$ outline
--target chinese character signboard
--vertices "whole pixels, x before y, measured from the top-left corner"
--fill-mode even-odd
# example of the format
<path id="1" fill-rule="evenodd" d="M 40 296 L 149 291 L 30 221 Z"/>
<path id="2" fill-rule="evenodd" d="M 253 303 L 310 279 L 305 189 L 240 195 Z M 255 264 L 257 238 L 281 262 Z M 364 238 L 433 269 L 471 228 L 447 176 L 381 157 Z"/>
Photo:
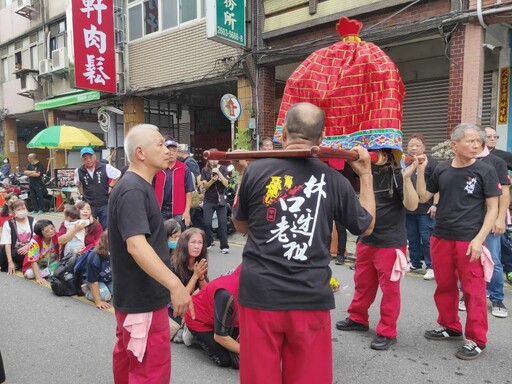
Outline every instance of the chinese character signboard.
<path id="1" fill-rule="evenodd" d="M 500 69 L 500 80 L 499 95 L 498 118 L 498 124 L 507 124 L 508 120 L 509 100 L 509 92 L 510 72 L 510 68 L 505 67 Z"/>
<path id="2" fill-rule="evenodd" d="M 237 47 L 246 45 L 246 31 L 245 0 L 212 0 L 207 3 L 207 10 L 206 14 L 207 24 L 207 37 L 213 40 L 229 45 Z"/>
<path id="3" fill-rule="evenodd" d="M 116 73 L 114 31 L 114 19 L 113 0 L 72 0 L 73 36 L 75 71 L 75 87 L 116 93 Z"/>

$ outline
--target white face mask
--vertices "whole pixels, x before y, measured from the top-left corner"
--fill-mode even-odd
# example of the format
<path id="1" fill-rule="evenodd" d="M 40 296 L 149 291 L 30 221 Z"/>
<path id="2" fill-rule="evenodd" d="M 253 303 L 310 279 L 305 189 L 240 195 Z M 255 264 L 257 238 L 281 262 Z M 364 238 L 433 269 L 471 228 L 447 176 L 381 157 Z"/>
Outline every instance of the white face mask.
<path id="1" fill-rule="evenodd" d="M 8 160 L 6 159 L 4 159 L 3 163 L 7 164 L 8 162 Z"/>
<path id="2" fill-rule="evenodd" d="M 28 215 L 28 211 L 26 210 L 19 210 L 15 212 L 15 216 L 18 218 L 22 219 L 27 217 Z"/>

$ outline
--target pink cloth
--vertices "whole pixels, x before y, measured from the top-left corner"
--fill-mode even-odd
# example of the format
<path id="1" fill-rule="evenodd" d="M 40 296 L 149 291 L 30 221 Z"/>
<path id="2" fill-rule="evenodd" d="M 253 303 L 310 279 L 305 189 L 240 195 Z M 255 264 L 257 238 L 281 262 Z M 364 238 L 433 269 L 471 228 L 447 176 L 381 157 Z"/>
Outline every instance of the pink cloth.
<path id="1" fill-rule="evenodd" d="M 485 157 L 490 154 L 490 152 L 486 146 L 485 146 L 483 151 L 476 156 L 476 158 L 481 158 Z"/>
<path id="2" fill-rule="evenodd" d="M 488 250 L 484 245 L 482 254 L 480 258 L 481 263 L 483 267 L 484 274 L 484 278 L 485 282 L 489 283 L 491 281 L 494 270 L 494 263 L 492 259 L 492 257 L 489 250 Z"/>
<path id="3" fill-rule="evenodd" d="M 148 334 L 151 325 L 153 312 L 146 313 L 128 314 L 122 326 L 130 333 L 130 340 L 127 349 L 131 351 L 138 361 L 142 363 L 146 349 Z"/>
<path id="4" fill-rule="evenodd" d="M 396 259 L 394 263 L 390 278 L 390 281 L 395 282 L 400 280 L 405 275 L 407 267 L 407 259 L 405 255 L 400 249 L 396 249 Z"/>

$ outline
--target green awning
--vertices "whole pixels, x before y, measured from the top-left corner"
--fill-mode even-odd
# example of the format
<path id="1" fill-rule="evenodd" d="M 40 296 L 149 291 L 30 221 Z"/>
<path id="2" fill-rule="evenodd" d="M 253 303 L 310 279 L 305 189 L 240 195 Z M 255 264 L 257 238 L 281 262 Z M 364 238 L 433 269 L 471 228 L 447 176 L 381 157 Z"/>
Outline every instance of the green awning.
<path id="1" fill-rule="evenodd" d="M 58 108 L 59 107 L 81 103 L 100 99 L 100 91 L 88 91 L 84 92 L 75 94 L 46 100 L 41 102 L 35 103 L 35 111 L 41 110 Z"/>

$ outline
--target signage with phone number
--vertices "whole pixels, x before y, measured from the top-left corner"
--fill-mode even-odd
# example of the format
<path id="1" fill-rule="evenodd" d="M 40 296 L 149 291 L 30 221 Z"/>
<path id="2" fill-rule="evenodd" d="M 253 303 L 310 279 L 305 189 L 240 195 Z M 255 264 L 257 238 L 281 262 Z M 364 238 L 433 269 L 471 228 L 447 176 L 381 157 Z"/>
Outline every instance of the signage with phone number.
<path id="1" fill-rule="evenodd" d="M 246 9 L 245 0 L 211 0 L 211 6 L 207 7 L 206 11 L 207 31 L 207 37 L 215 41 L 228 45 L 236 47 L 245 46 L 246 42 Z"/>

